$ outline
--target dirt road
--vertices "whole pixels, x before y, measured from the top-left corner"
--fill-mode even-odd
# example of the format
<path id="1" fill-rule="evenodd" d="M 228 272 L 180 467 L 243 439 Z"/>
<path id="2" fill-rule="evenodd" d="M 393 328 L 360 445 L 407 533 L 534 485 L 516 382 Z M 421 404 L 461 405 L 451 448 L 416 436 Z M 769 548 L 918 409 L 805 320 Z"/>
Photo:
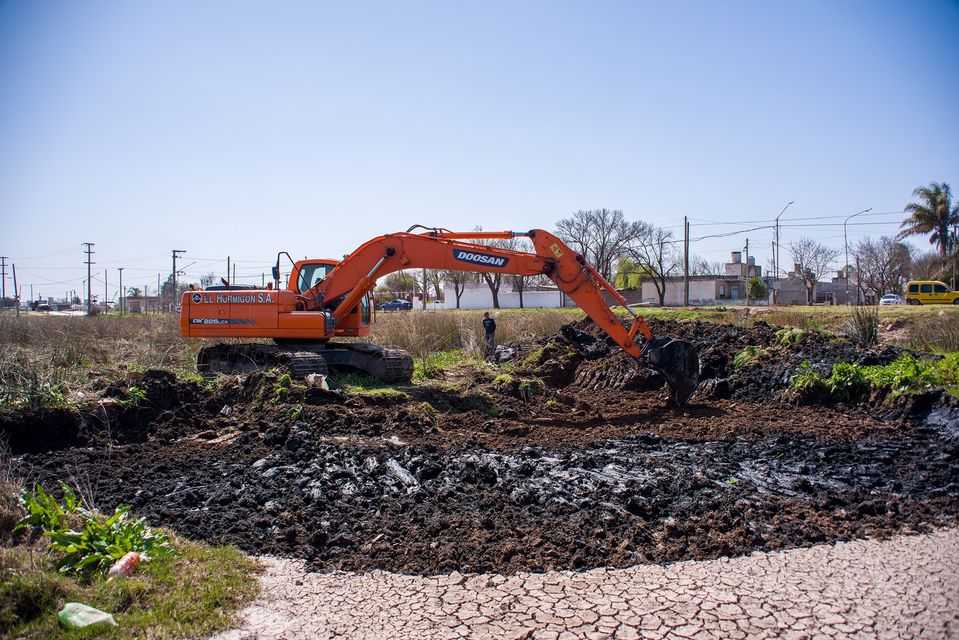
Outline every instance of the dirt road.
<path id="1" fill-rule="evenodd" d="M 959 635 L 959 528 L 924 535 L 902 536 L 883 541 L 856 541 L 733 558 L 574 572 L 463 575 L 458 573 L 436 577 L 417 577 L 386 572 L 318 574 L 306 572 L 302 561 L 267 558 L 262 597 L 243 612 L 244 627 L 219 636 L 216 640 L 245 640 L 253 638 L 664 638 L 727 638 L 816 637 L 947 638 Z"/>

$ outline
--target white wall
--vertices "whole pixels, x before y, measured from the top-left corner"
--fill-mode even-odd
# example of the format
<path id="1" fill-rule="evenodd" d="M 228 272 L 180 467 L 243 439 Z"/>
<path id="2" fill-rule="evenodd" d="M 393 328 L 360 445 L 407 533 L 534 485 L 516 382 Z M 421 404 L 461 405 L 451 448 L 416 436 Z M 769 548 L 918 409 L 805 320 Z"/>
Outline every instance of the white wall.
<path id="1" fill-rule="evenodd" d="M 488 309 L 493 307 L 492 295 L 486 283 L 467 285 L 460 298 L 460 309 Z M 523 308 L 558 308 L 563 306 L 564 295 L 558 290 L 546 291 L 534 291 L 526 290 L 523 294 Z M 515 292 L 508 285 L 504 284 L 500 288 L 498 297 L 500 308 L 519 308 L 519 294 Z M 454 286 L 443 283 L 445 303 L 430 305 L 430 308 L 443 309 L 456 309 L 456 298 Z M 567 298 L 567 307 L 571 304 Z"/>
<path id="2" fill-rule="evenodd" d="M 712 304 L 716 302 L 717 289 L 716 280 L 690 280 L 689 287 L 689 301 L 691 305 Z M 667 281 L 664 302 L 665 306 L 680 306 L 684 304 L 685 291 L 684 282 Z M 652 281 L 645 280 L 642 285 L 642 298 L 643 302 L 659 303 L 659 297 L 655 286 Z"/>

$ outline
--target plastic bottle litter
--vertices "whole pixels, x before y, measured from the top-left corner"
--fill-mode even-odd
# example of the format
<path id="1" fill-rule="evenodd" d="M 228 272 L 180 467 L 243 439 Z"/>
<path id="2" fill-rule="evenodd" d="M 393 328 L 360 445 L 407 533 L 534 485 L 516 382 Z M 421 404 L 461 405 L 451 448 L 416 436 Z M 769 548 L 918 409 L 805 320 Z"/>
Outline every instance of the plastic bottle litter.
<path id="1" fill-rule="evenodd" d="M 141 558 L 139 553 L 131 551 L 127 553 L 112 566 L 108 573 L 108 581 L 118 577 L 130 577 L 139 563 Z"/>
<path id="2" fill-rule="evenodd" d="M 83 604 L 69 601 L 59 613 L 59 619 L 62 624 L 69 628 L 82 628 L 93 625 L 104 624 L 117 627 L 117 623 L 111 614 Z"/>

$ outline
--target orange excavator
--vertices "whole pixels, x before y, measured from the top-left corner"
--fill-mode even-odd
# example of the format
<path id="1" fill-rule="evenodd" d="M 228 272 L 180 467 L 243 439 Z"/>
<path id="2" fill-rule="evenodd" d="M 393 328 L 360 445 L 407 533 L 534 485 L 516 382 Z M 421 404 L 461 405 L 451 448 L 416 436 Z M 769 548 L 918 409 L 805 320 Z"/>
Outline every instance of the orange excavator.
<path id="1" fill-rule="evenodd" d="M 273 343 L 225 343 L 203 348 L 198 355 L 198 369 L 202 372 L 229 372 L 258 370 L 273 366 L 286 366 L 295 378 L 315 373 L 327 374 L 329 366 L 358 369 L 385 382 L 410 382 L 414 365 L 408 353 L 362 342 L 334 342 L 331 338 L 368 336 L 373 319 L 371 294 L 378 278 L 402 269 L 423 268 L 533 276 L 546 275 L 624 350 L 665 377 L 676 405 L 685 405 L 698 385 L 699 365 L 697 353 L 687 341 L 653 336 L 646 322 L 630 308 L 625 299 L 583 257 L 548 231 L 455 232 L 416 225 L 406 232 L 383 235 L 365 243 L 342 260 L 293 260 L 281 251 L 273 268 L 274 281 L 279 284 L 281 258 L 285 255 L 293 264 L 286 289 L 242 286 L 230 284 L 183 292 L 180 322 L 183 336 L 215 338 L 269 338 Z M 506 239 L 527 237 L 535 250 L 531 253 L 478 244 L 470 240 Z M 602 296 L 604 292 L 633 317 L 628 328 Z"/>

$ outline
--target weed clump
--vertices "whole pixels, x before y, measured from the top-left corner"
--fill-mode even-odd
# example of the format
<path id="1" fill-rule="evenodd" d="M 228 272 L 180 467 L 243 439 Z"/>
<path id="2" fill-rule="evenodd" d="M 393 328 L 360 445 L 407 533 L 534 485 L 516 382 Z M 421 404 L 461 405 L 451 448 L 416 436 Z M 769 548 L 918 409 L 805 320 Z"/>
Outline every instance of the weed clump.
<path id="1" fill-rule="evenodd" d="M 878 343 L 879 311 L 878 306 L 861 305 L 854 308 L 848 320 L 844 323 L 843 332 L 850 340 L 866 348 L 871 347 Z"/>

